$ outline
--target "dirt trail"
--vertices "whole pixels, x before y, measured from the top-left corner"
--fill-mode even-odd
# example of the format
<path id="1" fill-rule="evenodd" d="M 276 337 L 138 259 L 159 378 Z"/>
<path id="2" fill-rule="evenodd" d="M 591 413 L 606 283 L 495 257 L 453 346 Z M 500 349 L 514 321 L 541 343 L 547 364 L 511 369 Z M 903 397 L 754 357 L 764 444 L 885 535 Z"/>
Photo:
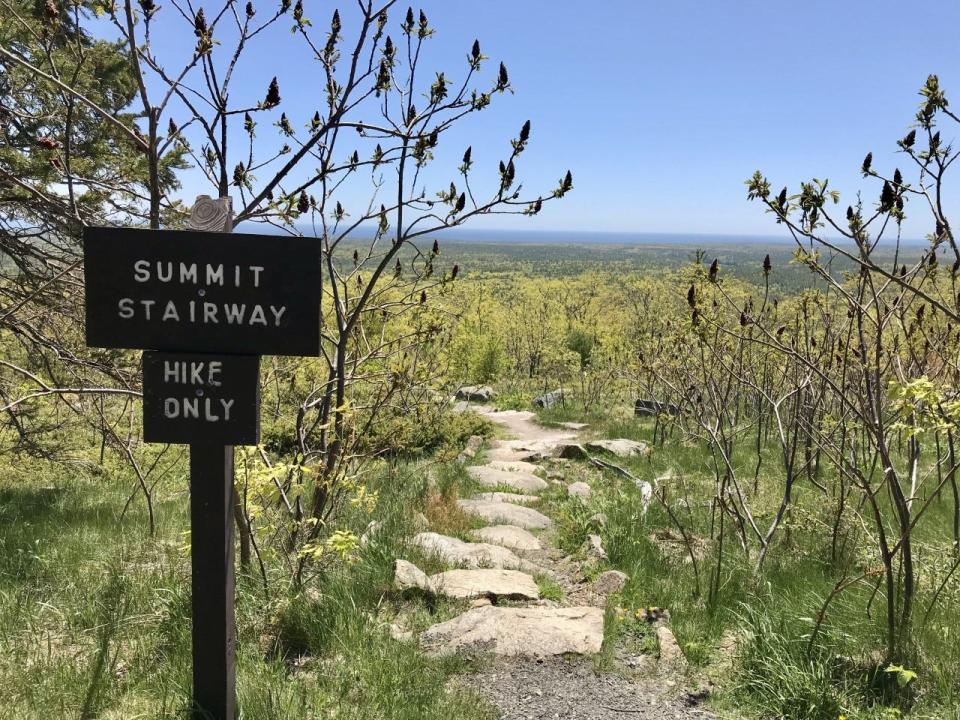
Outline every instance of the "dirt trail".
<path id="1" fill-rule="evenodd" d="M 494 648 L 494 662 L 479 673 L 468 677 L 463 682 L 477 689 L 500 710 L 500 720 L 610 720 L 627 717 L 648 720 L 712 718 L 712 714 L 698 706 L 698 698 L 682 691 L 686 677 L 668 667 L 659 667 L 656 657 L 632 654 L 620 648 L 614 649 L 613 671 L 598 672 L 593 659 L 583 654 L 538 652 L 535 641 L 518 649 L 510 634 L 524 630 L 505 627 L 483 628 L 481 617 L 486 610 L 477 608 L 443 625 L 430 629 L 446 640 L 463 641 L 466 635 L 486 632 L 484 649 Z M 549 626 L 549 614 L 558 612 L 557 607 L 592 613 L 595 623 L 588 628 L 573 627 L 573 633 L 592 633 L 596 650 L 602 640 L 602 624 L 596 622 L 598 610 L 605 607 L 608 592 L 597 584 L 588 582 L 580 562 L 567 556 L 555 546 L 551 528 L 539 532 L 540 549 L 515 552 L 524 559 L 543 569 L 563 590 L 563 599 L 556 601 L 543 599 L 529 603 L 525 616 L 543 612 L 543 621 Z M 480 413 L 501 427 L 509 437 L 492 441 L 489 451 L 491 465 L 472 468 L 481 478 L 492 467 L 499 473 L 529 473 L 529 462 L 543 463 L 561 444 L 577 440 L 575 431 L 545 428 L 537 424 L 532 412 L 479 409 Z M 584 637 L 563 637 L 570 628 L 557 628 L 558 635 L 543 647 L 563 646 L 563 642 L 583 644 Z M 549 635 L 554 628 L 538 626 L 537 631 Z M 510 461 L 522 464 L 515 470 L 508 469 Z"/>

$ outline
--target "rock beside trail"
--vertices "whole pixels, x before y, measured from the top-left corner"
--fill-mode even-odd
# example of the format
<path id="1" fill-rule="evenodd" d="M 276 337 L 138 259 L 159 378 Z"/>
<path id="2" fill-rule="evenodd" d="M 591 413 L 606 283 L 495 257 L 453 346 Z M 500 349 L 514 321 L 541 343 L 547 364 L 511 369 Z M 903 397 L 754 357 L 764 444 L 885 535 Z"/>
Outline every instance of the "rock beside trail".
<path id="1" fill-rule="evenodd" d="M 435 593 L 457 599 L 468 599 L 486 597 L 522 600 L 539 600 L 539 590 L 533 578 L 528 574 L 515 570 L 480 568 L 481 569 L 451 570 L 430 576 L 429 581 Z"/>
<path id="2" fill-rule="evenodd" d="M 473 532 L 473 536 L 485 543 L 500 545 L 514 550 L 527 551 L 540 550 L 542 546 L 538 538 L 528 531 L 522 528 L 510 525 L 496 525 L 482 528 Z"/>
<path id="3" fill-rule="evenodd" d="M 686 659 L 673 633 L 670 628 L 664 625 L 656 626 L 656 632 L 659 645 L 659 659 L 662 672 L 663 671 L 677 672 L 685 669 L 687 665 Z"/>
<path id="4" fill-rule="evenodd" d="M 371 521 L 363 533 L 360 537 L 358 542 L 361 547 L 365 547 L 376 541 L 378 534 L 383 530 L 384 526 L 383 521 Z"/>
<path id="5" fill-rule="evenodd" d="M 497 655 L 545 657 L 570 653 L 591 655 L 600 652 L 603 641 L 603 622 L 604 612 L 601 608 L 587 607 L 550 608 L 546 607 L 522 608 L 507 608 L 491 606 L 473 609 L 449 621 L 431 627 L 421 635 L 421 644 L 429 653 L 443 655 L 477 652 L 492 652 Z"/>
<path id="6" fill-rule="evenodd" d="M 609 595 L 622 591 L 629 579 L 629 576 L 622 572 L 617 570 L 609 570 L 600 574 L 593 583 L 593 590 L 599 594 L 604 595 Z"/>
<path id="7" fill-rule="evenodd" d="M 646 443 L 622 438 L 621 439 L 603 440 L 598 440 L 589 442 L 585 445 L 588 450 L 608 452 L 619 457 L 630 457 L 641 456 L 649 454 L 649 447 Z"/>
<path id="8" fill-rule="evenodd" d="M 466 512 L 491 523 L 515 525 L 527 530 L 542 529 L 552 526 L 552 519 L 531 508 L 511 503 L 465 500 L 461 500 L 457 503 Z"/>
<path id="9" fill-rule="evenodd" d="M 526 565 L 512 551 L 499 545 L 483 543 L 469 543 L 459 539 L 431 532 L 417 534 L 412 540 L 413 544 L 428 553 L 437 555 L 442 561 L 451 565 L 469 568 L 498 568 L 517 569 Z"/>
<path id="10" fill-rule="evenodd" d="M 535 493 L 546 489 L 548 485 L 544 480 L 530 473 L 506 471 L 487 465 L 482 466 L 474 466 L 467 468 L 468 473 L 482 485 L 486 487 L 508 487 L 524 493 Z"/>
<path id="11" fill-rule="evenodd" d="M 397 559 L 394 566 L 394 587 L 401 592 L 409 590 L 420 590 L 427 593 L 432 593 L 432 588 L 430 580 L 426 574 L 415 565 L 405 560 Z"/>
<path id="12" fill-rule="evenodd" d="M 549 409 L 555 407 L 558 403 L 562 403 L 564 399 L 564 394 L 562 389 L 558 389 L 551 392 L 546 393 L 533 399 L 533 405 L 540 408 Z"/>
<path id="13" fill-rule="evenodd" d="M 490 386 L 465 386 L 458 389 L 455 396 L 457 400 L 461 400 L 471 402 L 489 402 L 497 396 L 495 392 Z"/>
<path id="14" fill-rule="evenodd" d="M 576 422 L 559 422 L 559 426 L 565 429 L 576 431 L 578 431 L 588 427 L 588 423 Z"/>
<path id="15" fill-rule="evenodd" d="M 586 482 L 574 482 L 567 487 L 568 496 L 577 497 L 586 500 L 590 498 L 592 494 L 592 489 Z"/>
<path id="16" fill-rule="evenodd" d="M 599 535 L 589 533 L 583 547 L 583 551 L 588 558 L 599 560 L 607 560 L 608 556 L 602 544 L 602 540 Z"/>

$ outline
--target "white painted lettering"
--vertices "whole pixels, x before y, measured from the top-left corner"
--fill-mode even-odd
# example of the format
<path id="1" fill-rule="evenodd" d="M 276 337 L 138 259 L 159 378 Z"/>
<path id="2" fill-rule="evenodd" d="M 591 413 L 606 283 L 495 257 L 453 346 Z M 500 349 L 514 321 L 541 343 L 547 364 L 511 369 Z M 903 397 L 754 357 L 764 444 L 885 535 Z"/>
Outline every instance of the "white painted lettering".
<path id="1" fill-rule="evenodd" d="M 156 275 L 158 280 L 162 282 L 170 282 L 173 277 L 173 262 L 162 263 L 157 261 L 156 268 Z M 164 265 L 166 265 L 166 272 L 164 272 Z"/>
<path id="2" fill-rule="evenodd" d="M 233 303 L 231 304 L 224 304 L 224 313 L 226 318 L 227 324 L 243 324 L 246 306 L 245 304 L 239 304 Z"/>
<path id="3" fill-rule="evenodd" d="M 118 302 L 118 314 L 121 319 L 128 319 L 134 317 L 133 300 L 130 298 L 121 298 Z"/>
<path id="4" fill-rule="evenodd" d="M 217 316 L 217 307 L 214 303 L 204 302 L 203 305 L 203 322 L 216 324 L 218 323 Z"/>
<path id="5" fill-rule="evenodd" d="M 204 405 L 204 419 L 209 422 L 216 422 L 220 420 L 219 416 L 215 415 L 211 412 L 211 406 L 212 402 L 210 398 L 206 398 Z"/>
<path id="6" fill-rule="evenodd" d="M 179 367 L 180 363 L 177 361 L 164 361 L 164 383 L 178 382 L 179 378 Z"/>
<path id="7" fill-rule="evenodd" d="M 199 420 L 199 399 L 195 398 L 183 398 L 183 415 L 184 419 L 192 417 Z"/>
<path id="8" fill-rule="evenodd" d="M 180 317 L 174 302 L 172 300 L 167 302 L 162 318 L 165 323 L 168 319 L 178 322 L 180 321 Z"/>
<path id="9" fill-rule="evenodd" d="M 275 327 L 279 327 L 281 323 L 281 316 L 285 313 L 286 307 L 282 306 L 279 308 L 274 307 L 276 306 L 271 305 L 270 310 L 274 317 Z"/>
<path id="10" fill-rule="evenodd" d="M 145 260 L 139 260 L 134 263 L 134 278 L 136 282 L 147 282 L 150 278 L 149 265 L 149 261 Z"/>
<path id="11" fill-rule="evenodd" d="M 151 318 L 151 309 L 156 301 L 152 300 L 141 300 L 140 302 L 144 310 L 145 319 L 149 321 Z"/>
<path id="12" fill-rule="evenodd" d="M 224 278 L 224 269 L 222 264 L 216 266 L 215 269 L 213 265 L 207 264 L 206 269 L 206 284 L 209 285 L 217 284 L 222 286 Z"/>
<path id="13" fill-rule="evenodd" d="M 222 361 L 210 361 L 208 364 L 208 383 L 214 387 L 219 387 L 222 383 L 217 377 L 222 370 Z"/>
<path id="14" fill-rule="evenodd" d="M 250 325 L 259 324 L 266 326 L 267 324 L 266 318 L 263 309 L 261 305 L 258 304 L 254 306 L 250 316 L 249 323 Z"/>
<path id="15" fill-rule="evenodd" d="M 220 402 L 223 408 L 224 421 L 230 421 L 230 412 L 231 408 L 235 401 L 234 399 L 226 400 L 221 398 Z"/>
<path id="16" fill-rule="evenodd" d="M 261 266 L 249 266 L 250 270 L 254 273 L 254 288 L 259 287 L 260 278 L 260 274 L 265 268 Z"/>
<path id="17" fill-rule="evenodd" d="M 180 264 L 180 283 L 182 284 L 188 282 L 197 283 L 198 279 L 197 263 L 192 263 L 188 265 L 182 262 Z"/>
<path id="18" fill-rule="evenodd" d="M 175 398 L 167 397 L 164 401 L 164 416 L 169 419 L 176 419 L 180 414 L 180 408 L 179 401 Z"/>

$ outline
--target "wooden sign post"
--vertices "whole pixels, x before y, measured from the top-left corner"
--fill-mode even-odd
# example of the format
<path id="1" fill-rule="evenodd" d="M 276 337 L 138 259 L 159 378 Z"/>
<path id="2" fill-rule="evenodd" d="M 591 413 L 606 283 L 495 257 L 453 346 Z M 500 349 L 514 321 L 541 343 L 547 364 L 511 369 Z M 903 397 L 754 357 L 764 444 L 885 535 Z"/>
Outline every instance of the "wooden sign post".
<path id="1" fill-rule="evenodd" d="M 191 219 L 191 231 L 157 231 L 121 228 L 85 228 L 84 239 L 87 345 L 94 347 L 143 349 L 144 441 L 190 444 L 191 501 L 193 704 L 197 720 L 234 720 L 236 715 L 235 667 L 234 482 L 234 445 L 259 443 L 259 355 L 319 355 L 320 247 L 316 239 L 231 234 L 230 198 L 198 197 Z"/>

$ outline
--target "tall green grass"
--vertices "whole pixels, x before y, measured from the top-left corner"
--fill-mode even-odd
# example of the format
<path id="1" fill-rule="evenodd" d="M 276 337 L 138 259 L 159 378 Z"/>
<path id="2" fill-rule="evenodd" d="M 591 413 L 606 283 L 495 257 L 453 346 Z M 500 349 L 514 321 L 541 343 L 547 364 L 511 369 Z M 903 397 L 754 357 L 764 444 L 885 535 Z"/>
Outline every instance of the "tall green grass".
<path id="1" fill-rule="evenodd" d="M 145 512 L 136 498 L 124 516 L 120 515 L 132 486 L 123 468 L 81 470 L 20 463 L 17 468 L 0 468 L 0 715 L 5 720 L 50 720 L 159 718 L 185 720 L 189 717 L 191 672 L 189 543 L 185 468 L 157 488 L 158 535 L 148 538 Z M 353 563 L 331 563 L 301 592 L 289 591 L 284 569 L 268 556 L 272 593 L 266 596 L 259 578 L 239 576 L 237 604 L 238 695 L 241 717 L 247 720 L 326 718 L 393 720 L 446 719 L 486 720 L 492 716 L 473 693 L 456 689 L 450 678 L 466 669 L 456 661 L 425 658 L 414 644 L 392 640 L 386 627 L 405 602 L 390 590 L 393 558 L 406 554 L 403 538 L 410 533 L 412 512 L 420 506 L 427 487 L 427 467 L 400 463 L 374 473 L 369 484 L 381 493 L 376 515 L 385 521 L 376 541 L 362 550 Z M 425 625 L 457 611 L 455 607 L 425 608 L 414 602 L 416 621 Z M 359 535 L 371 518 L 352 508 L 343 521 Z"/>

